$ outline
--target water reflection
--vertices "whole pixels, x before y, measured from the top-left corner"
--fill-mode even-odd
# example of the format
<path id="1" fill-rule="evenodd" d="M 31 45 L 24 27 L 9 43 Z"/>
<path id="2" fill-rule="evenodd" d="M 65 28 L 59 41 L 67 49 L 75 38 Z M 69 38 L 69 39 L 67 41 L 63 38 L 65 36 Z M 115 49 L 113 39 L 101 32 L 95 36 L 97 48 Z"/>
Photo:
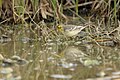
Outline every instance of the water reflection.
<path id="1" fill-rule="evenodd" d="M 20 41 L 12 42 L 12 41 L 5 44 L 0 43 L 0 53 L 4 58 L 5 59 L 0 59 L 0 72 L 3 72 L 3 69 L 6 73 L 8 71 L 11 76 L 12 74 L 12 78 L 19 80 L 54 80 L 58 79 L 63 80 L 85 80 L 83 79 L 90 80 L 111 80 L 116 78 L 120 78 L 119 74 L 120 68 L 120 62 L 119 64 L 120 56 L 120 49 L 117 47 L 112 47 L 98 46 L 94 44 L 82 44 L 80 43 L 76 45 L 74 43 L 70 42 L 64 42 L 48 40 L 46 43 L 44 43 L 40 41 L 28 42 L 30 41 L 24 42 Z M 7 76 L 3 76 L 5 75 L 2 73 L 0 73 L 1 74 L 0 79 L 7 79 Z M 9 63 L 8 62 L 12 64 L 14 65 L 7 66 L 3 66 L 3 64 L 5 64 Z M 12 62 L 10 62 L 8 61 L 12 60 Z"/>

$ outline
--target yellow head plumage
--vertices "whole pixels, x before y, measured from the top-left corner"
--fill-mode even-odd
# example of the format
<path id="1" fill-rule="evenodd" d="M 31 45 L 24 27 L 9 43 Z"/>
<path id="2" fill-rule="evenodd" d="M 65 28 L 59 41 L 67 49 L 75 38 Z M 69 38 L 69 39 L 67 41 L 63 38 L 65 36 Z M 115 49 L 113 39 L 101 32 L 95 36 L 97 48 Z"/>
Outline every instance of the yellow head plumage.
<path id="1" fill-rule="evenodd" d="M 58 31 L 64 31 L 64 29 L 62 25 L 58 25 L 57 28 Z"/>

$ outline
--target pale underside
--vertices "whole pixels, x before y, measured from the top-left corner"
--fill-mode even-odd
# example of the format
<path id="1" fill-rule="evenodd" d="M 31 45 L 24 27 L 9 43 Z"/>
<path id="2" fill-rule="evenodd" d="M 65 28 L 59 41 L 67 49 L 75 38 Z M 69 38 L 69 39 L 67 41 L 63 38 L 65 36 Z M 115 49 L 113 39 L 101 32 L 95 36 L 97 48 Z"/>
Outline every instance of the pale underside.
<path id="1" fill-rule="evenodd" d="M 72 25 L 68 25 L 70 26 L 67 26 L 67 28 L 65 28 L 64 34 L 69 37 L 70 37 L 77 35 L 80 31 L 81 33 L 81 29 L 82 30 L 86 27 L 80 26 L 75 26 L 73 27 Z M 69 29 L 67 29 L 68 27 Z M 70 28 L 70 27 L 71 27 L 72 28 Z"/>

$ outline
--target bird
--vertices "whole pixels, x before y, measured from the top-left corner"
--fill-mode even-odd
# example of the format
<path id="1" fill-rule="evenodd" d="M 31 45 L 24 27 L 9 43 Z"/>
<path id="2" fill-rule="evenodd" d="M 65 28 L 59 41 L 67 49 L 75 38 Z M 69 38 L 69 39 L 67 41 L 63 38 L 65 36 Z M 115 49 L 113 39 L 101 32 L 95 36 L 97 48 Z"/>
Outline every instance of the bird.
<path id="1" fill-rule="evenodd" d="M 61 24 L 57 26 L 57 31 L 62 32 L 65 36 L 70 37 L 71 37 L 75 36 L 83 30 L 86 26 L 81 26 L 73 25 L 69 25 L 65 24 L 67 25 Z"/>
<path id="2" fill-rule="evenodd" d="M 59 55 L 64 57 L 68 60 L 72 61 L 79 60 L 79 58 L 81 58 L 87 55 L 81 50 L 75 46 L 66 46 L 60 53 Z"/>

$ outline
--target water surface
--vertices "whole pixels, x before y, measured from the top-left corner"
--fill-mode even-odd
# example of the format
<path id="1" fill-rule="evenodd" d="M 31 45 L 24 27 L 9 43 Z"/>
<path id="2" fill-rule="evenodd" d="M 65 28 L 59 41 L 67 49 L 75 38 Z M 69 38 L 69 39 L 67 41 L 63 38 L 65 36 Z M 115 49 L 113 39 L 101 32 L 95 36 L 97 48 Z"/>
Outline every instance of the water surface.
<path id="1" fill-rule="evenodd" d="M 66 42 L 57 41 L 47 40 L 47 42 L 35 41 L 12 41 L 4 43 L 0 43 L 0 53 L 4 58 L 4 60 L 1 60 L 0 63 L 0 80 L 116 80 L 117 78 L 120 79 L 120 51 L 119 47 L 113 47 L 99 46 L 95 44 L 80 44 L 82 43 L 76 44 L 76 42 L 72 42 L 64 41 Z"/>

